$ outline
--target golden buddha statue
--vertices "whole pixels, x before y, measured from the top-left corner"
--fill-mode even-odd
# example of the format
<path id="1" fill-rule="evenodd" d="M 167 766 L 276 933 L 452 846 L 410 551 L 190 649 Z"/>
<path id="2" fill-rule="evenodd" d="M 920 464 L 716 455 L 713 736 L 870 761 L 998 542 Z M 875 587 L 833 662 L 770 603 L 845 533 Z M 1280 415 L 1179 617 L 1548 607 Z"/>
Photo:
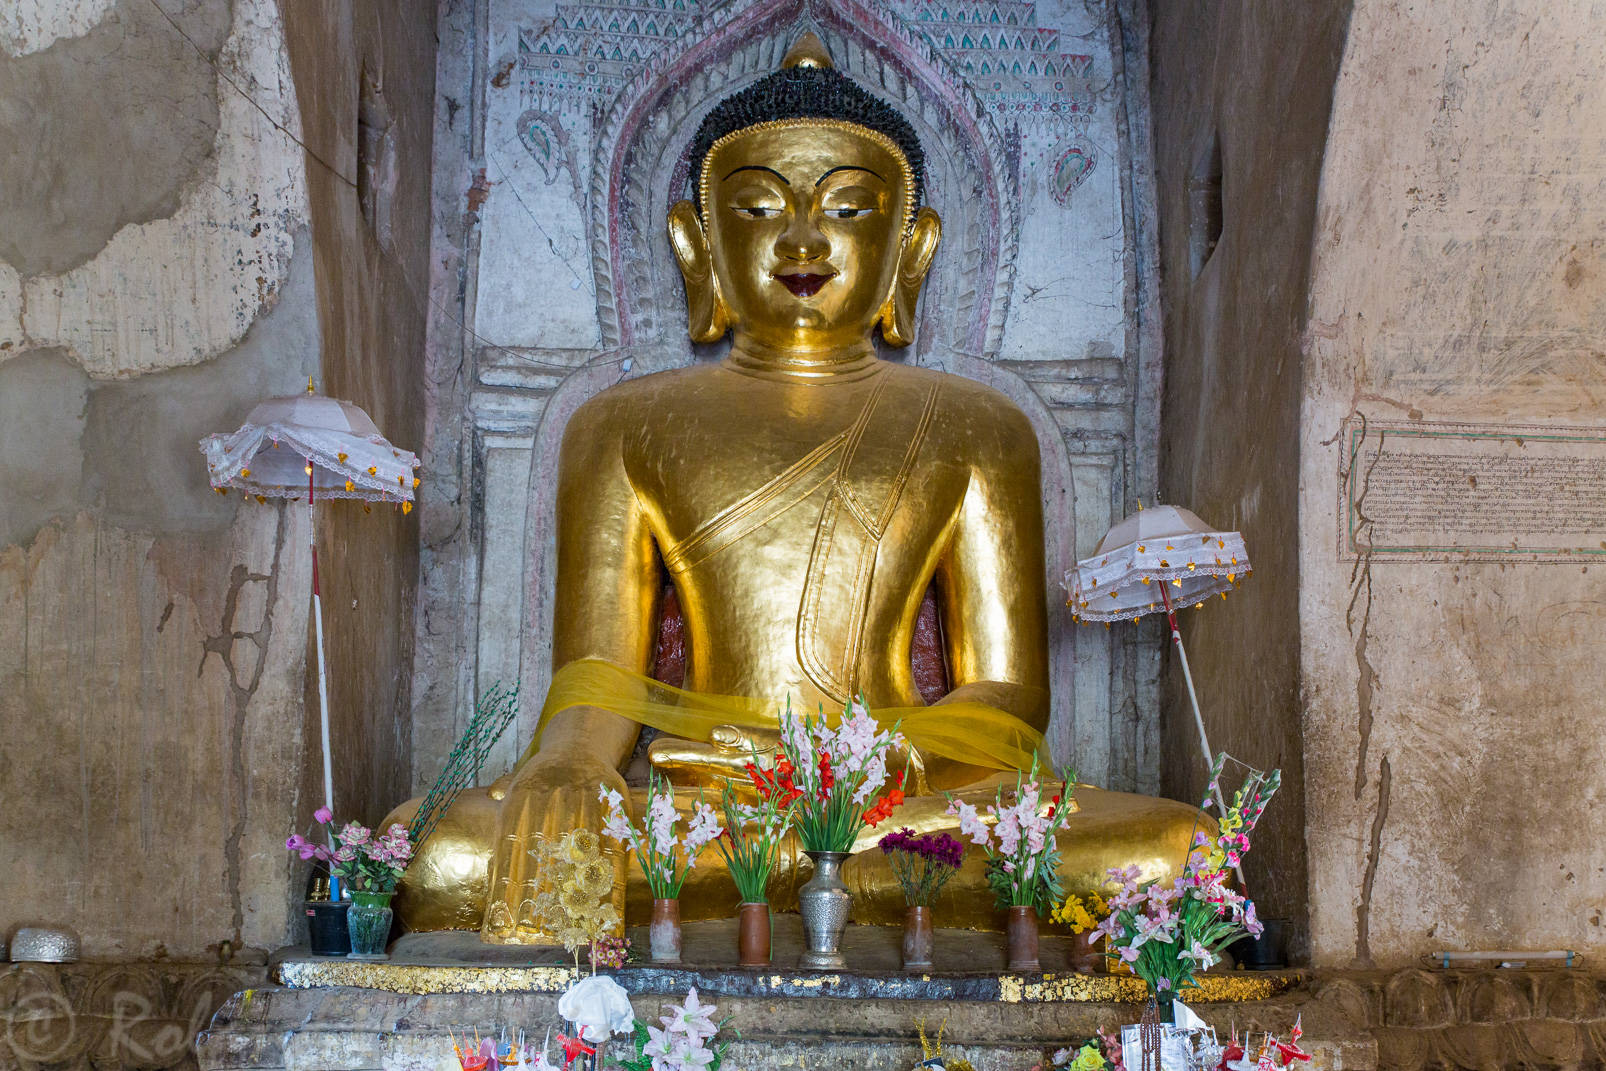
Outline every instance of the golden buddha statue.
<path id="1" fill-rule="evenodd" d="M 924 707 L 910 661 L 917 616 L 929 586 L 937 586 L 951 691 L 936 705 L 955 714 L 988 710 L 1040 741 L 1049 713 L 1042 509 L 1037 438 L 1025 415 L 998 391 L 955 375 L 878 360 L 872 333 L 899 347 L 912 340 L 918 296 L 942 235 L 938 214 L 921 204 L 923 159 L 911 125 L 835 70 L 812 34 L 795 46 L 782 70 L 724 101 L 704 121 L 691 151 L 698 198 L 671 208 L 667 228 L 686 283 L 690 337 L 704 343 L 734 336 L 725 360 L 627 380 L 599 394 L 574 413 L 562 440 L 553 667 L 616 666 L 617 688 L 547 709 L 538 739 L 510 775 L 458 797 L 407 873 L 396 906 L 408 929 L 478 928 L 488 943 L 540 943 L 547 940 L 532 912 L 536 842 L 580 825 L 601 829 L 599 785 L 632 795 L 620 771 L 634 751 L 648 693 L 666 574 L 684 615 L 686 692 L 835 708 L 859 694 L 871 709 Z M 1106 867 L 1138 863 L 1150 877 L 1179 873 L 1201 813 L 1185 804 L 1079 787 L 1078 811 L 1060 837 L 1063 881 L 1071 892 L 1103 886 Z M 881 831 L 866 831 L 861 850 L 889 829 L 957 830 L 943 794 L 991 799 L 1003 763 L 913 741 L 914 791 Z M 774 731 L 752 724 L 706 726 L 690 740 L 661 736 L 650 747 L 650 761 L 678 784 L 716 786 L 776 740 Z M 902 920 L 903 898 L 880 852 L 862 852 L 845 869 L 859 922 Z M 999 928 L 979 852 L 972 852 L 937 909 L 944 924 Z M 681 893 L 683 919 L 735 915 L 736 891 L 711 846 Z M 637 863 L 619 853 L 615 901 L 623 915 L 641 919 L 650 896 Z M 785 909 L 810 866 L 790 847 L 772 880 L 772 902 Z M 386 819 L 406 821 L 418 800 Z"/>

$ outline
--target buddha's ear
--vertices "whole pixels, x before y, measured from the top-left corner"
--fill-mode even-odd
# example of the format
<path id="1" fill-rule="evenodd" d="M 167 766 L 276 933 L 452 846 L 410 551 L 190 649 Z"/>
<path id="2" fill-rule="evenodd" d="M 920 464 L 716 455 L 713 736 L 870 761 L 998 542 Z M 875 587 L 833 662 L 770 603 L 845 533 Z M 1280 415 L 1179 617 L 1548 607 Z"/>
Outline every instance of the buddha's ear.
<path id="1" fill-rule="evenodd" d="M 880 322 L 884 339 L 890 346 L 906 346 L 913 340 L 916 308 L 920 292 L 941 238 L 941 219 L 933 209 L 924 206 L 917 214 L 909 234 L 902 246 L 896 275 L 890 295 L 882 309 Z"/>
<path id="2" fill-rule="evenodd" d="M 721 295 L 707 239 L 697 213 L 690 201 L 682 200 L 672 207 L 668 216 L 668 230 L 671 244 L 685 283 L 688 306 L 688 328 L 691 339 L 698 343 L 712 343 L 723 337 L 729 326 L 729 313 Z"/>

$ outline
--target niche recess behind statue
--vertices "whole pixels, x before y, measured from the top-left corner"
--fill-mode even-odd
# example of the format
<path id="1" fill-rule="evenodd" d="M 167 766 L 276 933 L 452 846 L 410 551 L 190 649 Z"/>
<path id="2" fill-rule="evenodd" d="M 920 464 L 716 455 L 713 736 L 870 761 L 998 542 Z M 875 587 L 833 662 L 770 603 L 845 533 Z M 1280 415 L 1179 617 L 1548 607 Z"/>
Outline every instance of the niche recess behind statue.
<path id="1" fill-rule="evenodd" d="M 479 55 L 442 65 L 436 175 L 438 217 L 463 213 L 463 191 L 442 186 L 470 175 L 468 228 L 436 227 L 437 263 L 454 252 L 465 264 L 462 304 L 432 309 L 435 332 L 460 332 L 473 381 L 461 403 L 436 407 L 433 432 L 447 447 L 468 435 L 457 481 L 436 478 L 436 500 L 458 513 L 457 534 L 426 550 L 414 716 L 415 784 L 428 783 L 466 720 L 475 688 L 522 678 L 525 702 L 517 740 L 504 740 L 487 773 L 501 772 L 528 738 L 549 675 L 552 479 L 563 422 L 584 399 L 620 379 L 717 356 L 724 347 L 691 347 L 685 335 L 683 289 L 663 231 L 667 206 L 688 193 L 683 152 L 704 112 L 727 93 L 772 71 L 803 29 L 820 34 L 839 68 L 904 112 L 919 132 L 929 163 L 928 199 L 944 219 L 944 239 L 922 299 L 916 344 L 887 356 L 978 377 L 1011 395 L 1037 424 L 1044 449 L 1046 544 L 1051 575 L 1090 550 L 1107 526 L 1153 488 L 1154 400 L 1144 386 L 1134 316 L 1138 282 L 1121 57 L 1111 49 L 1113 16 L 1100 2 L 996 3 L 640 0 L 629 4 L 478 0 L 446 16 L 447 29 Z M 1055 707 L 1050 743 L 1091 782 L 1123 790 L 1157 790 L 1156 647 L 1131 631 L 1079 630 L 1050 598 Z"/>

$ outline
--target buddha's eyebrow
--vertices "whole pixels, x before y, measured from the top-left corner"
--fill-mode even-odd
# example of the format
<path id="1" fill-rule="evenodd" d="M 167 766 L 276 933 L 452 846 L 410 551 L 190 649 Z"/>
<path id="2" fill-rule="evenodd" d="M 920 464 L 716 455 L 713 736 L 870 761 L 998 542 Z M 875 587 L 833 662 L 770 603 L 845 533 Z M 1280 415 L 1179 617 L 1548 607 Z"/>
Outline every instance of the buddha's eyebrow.
<path id="1" fill-rule="evenodd" d="M 733 175 L 739 172 L 749 170 L 759 171 L 768 173 L 781 180 L 785 184 L 790 185 L 789 181 L 783 175 L 771 168 L 758 165 L 746 165 L 734 169 L 723 178 L 728 179 Z"/>
<path id="2" fill-rule="evenodd" d="M 852 165 L 840 165 L 829 170 L 820 176 L 816 183 L 817 188 L 827 178 L 833 174 L 844 171 L 863 171 L 885 182 L 885 179 L 877 173 L 868 168 Z"/>

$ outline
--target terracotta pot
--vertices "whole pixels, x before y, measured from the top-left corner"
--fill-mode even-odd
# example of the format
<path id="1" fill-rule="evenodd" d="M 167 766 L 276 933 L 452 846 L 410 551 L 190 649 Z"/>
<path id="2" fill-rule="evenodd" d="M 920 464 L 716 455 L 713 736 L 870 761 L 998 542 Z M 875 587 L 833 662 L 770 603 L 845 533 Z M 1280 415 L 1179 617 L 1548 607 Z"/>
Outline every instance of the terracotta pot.
<path id="1" fill-rule="evenodd" d="M 903 966 L 905 970 L 927 970 L 932 967 L 933 933 L 931 910 L 928 906 L 911 906 L 906 909 L 903 939 Z"/>
<path id="2" fill-rule="evenodd" d="M 1038 921 L 1036 909 L 1030 906 L 1012 906 L 1007 909 L 1006 933 L 1007 941 L 1007 970 L 1040 970 L 1039 954 Z"/>
<path id="3" fill-rule="evenodd" d="M 1069 965 L 1073 971 L 1086 974 L 1107 973 L 1107 965 L 1102 943 L 1095 946 L 1093 939 L 1100 937 L 1096 930 L 1090 928 L 1082 933 L 1073 935 L 1069 957 Z"/>
<path id="4" fill-rule="evenodd" d="M 655 899 L 649 933 L 651 961 L 655 963 L 680 963 L 682 945 L 679 903 L 677 899 Z"/>
<path id="5" fill-rule="evenodd" d="M 771 963 L 771 927 L 770 904 L 761 902 L 757 903 L 745 902 L 739 905 L 739 965 L 745 967 L 768 967 Z"/>

